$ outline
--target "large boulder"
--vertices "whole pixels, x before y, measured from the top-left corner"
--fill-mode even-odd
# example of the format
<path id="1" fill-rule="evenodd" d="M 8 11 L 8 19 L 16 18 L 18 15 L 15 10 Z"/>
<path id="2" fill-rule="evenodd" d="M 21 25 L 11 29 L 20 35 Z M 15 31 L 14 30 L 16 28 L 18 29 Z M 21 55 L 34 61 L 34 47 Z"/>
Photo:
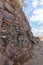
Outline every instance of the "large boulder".
<path id="1" fill-rule="evenodd" d="M 1 64 L 0 65 L 18 65 L 24 63 L 27 59 L 31 57 L 31 50 L 32 46 L 31 39 L 33 35 L 32 34 L 30 26 L 25 16 L 24 12 L 23 12 L 18 0 L 0 0 L 0 54 L 2 54 L 1 58 L 2 57 L 3 58 L 2 61 L 0 59 L 0 63 L 3 63 Z"/>

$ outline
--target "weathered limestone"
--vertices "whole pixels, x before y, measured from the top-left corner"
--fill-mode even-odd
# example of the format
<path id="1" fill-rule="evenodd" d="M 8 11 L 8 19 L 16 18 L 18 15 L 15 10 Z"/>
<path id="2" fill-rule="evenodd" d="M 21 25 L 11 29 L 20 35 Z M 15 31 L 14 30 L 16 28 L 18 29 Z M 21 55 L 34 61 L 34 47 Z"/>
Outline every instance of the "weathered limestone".
<path id="1" fill-rule="evenodd" d="M 2 61 L 0 60 L 0 65 L 22 65 L 27 59 L 31 57 L 31 47 L 32 43 L 31 42 L 32 34 L 30 26 L 25 16 L 24 12 L 23 12 L 21 7 L 18 1 L 19 0 L 0 0 L 0 15 L 1 13 L 0 18 L 0 22 L 1 20 L 0 25 L 0 55 L 2 55 L 0 59 L 2 58 L 3 58 Z"/>

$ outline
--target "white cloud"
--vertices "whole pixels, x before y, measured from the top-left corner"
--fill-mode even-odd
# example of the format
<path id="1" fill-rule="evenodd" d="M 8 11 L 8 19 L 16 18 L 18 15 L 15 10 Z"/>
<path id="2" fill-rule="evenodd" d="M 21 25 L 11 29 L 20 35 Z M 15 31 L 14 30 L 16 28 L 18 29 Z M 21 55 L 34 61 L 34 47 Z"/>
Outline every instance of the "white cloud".
<path id="1" fill-rule="evenodd" d="M 33 8 L 36 8 L 38 5 L 38 0 L 33 0 L 32 3 Z"/>
<path id="2" fill-rule="evenodd" d="M 43 24 L 43 9 L 39 8 L 41 9 L 37 9 L 33 11 L 33 14 L 30 18 L 31 21 L 39 23 L 37 24 Z M 38 21 L 39 22 L 37 22 L 37 21 Z"/>
<path id="3" fill-rule="evenodd" d="M 43 0 L 40 0 L 40 5 L 43 5 Z"/>
<path id="4" fill-rule="evenodd" d="M 36 22 L 39 26 L 40 24 L 40 27 L 34 28 L 32 28 L 32 31 L 35 36 L 43 36 L 43 9 L 41 8 L 39 9 L 35 9 L 33 12 L 33 14 L 30 18 L 31 21 L 34 22 Z"/>
<path id="5" fill-rule="evenodd" d="M 42 28 L 38 27 L 40 28 L 32 28 L 32 33 L 33 31 L 34 36 L 43 36 L 43 28 L 41 27 Z"/>

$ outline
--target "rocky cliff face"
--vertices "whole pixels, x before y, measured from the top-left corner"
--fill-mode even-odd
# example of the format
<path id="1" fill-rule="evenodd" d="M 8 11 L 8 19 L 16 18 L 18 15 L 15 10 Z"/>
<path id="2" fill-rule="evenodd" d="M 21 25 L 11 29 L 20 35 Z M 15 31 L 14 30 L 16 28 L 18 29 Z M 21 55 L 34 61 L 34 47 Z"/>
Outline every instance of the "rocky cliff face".
<path id="1" fill-rule="evenodd" d="M 0 65 L 19 65 L 25 62 L 27 58 L 28 59 L 30 56 L 31 58 L 31 39 L 32 35 L 30 25 L 29 25 L 24 13 L 22 10 L 22 9 L 18 1 L 19 0 L 0 0 Z"/>

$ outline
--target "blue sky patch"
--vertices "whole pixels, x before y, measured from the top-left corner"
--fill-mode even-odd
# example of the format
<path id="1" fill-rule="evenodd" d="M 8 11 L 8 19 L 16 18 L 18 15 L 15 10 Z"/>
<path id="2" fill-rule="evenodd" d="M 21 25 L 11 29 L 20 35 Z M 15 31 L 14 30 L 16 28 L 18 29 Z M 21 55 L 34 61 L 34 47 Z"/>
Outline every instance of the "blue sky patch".
<path id="1" fill-rule="evenodd" d="M 26 4 L 27 2 L 27 7 L 23 7 L 23 9 L 26 15 L 31 27 L 32 33 L 33 31 L 34 36 L 43 36 L 43 0 L 25 0 Z"/>

